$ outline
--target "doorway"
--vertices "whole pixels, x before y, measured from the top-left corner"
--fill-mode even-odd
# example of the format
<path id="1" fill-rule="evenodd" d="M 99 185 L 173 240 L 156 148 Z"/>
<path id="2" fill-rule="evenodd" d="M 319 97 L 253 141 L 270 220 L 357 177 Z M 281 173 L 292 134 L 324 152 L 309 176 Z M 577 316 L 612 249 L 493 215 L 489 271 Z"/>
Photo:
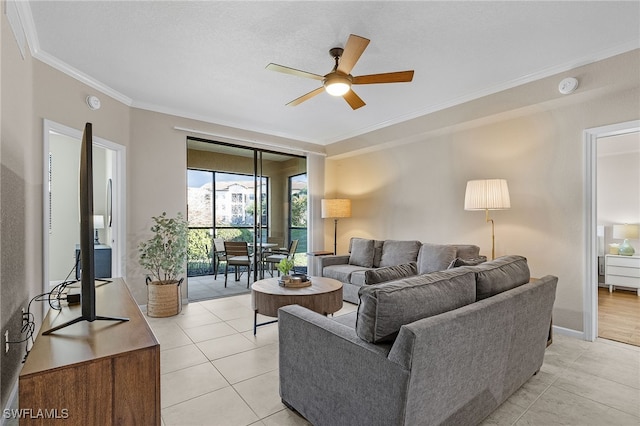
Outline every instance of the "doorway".
<path id="1" fill-rule="evenodd" d="M 82 131 L 65 126 L 48 120 L 44 120 L 43 149 L 44 154 L 43 209 L 43 292 L 49 292 L 51 287 L 62 281 L 73 280 L 79 276 L 76 266 L 79 237 L 79 166 Z M 94 221 L 97 240 L 96 250 L 100 250 L 101 268 L 111 277 L 121 277 L 125 275 L 125 239 L 126 233 L 125 214 L 126 210 L 125 201 L 125 147 L 94 136 L 93 140 L 94 202 Z"/>
<path id="2" fill-rule="evenodd" d="M 640 346 L 640 261 L 640 257 L 619 256 L 619 248 L 625 230 L 634 231 L 637 235 L 640 219 L 640 131 L 597 138 L 597 208 L 599 267 L 598 311 L 598 337 Z M 637 236 L 628 240 L 640 255 L 640 241 Z"/>
<path id="3" fill-rule="evenodd" d="M 190 136 L 187 140 L 187 172 L 188 190 L 187 213 L 190 231 L 187 276 L 187 292 L 190 301 L 208 299 L 249 292 L 247 284 L 263 277 L 271 277 L 271 271 L 266 271 L 261 260 L 273 250 L 286 252 L 293 239 L 297 240 L 297 250 L 294 259 L 298 273 L 306 270 L 307 232 L 307 216 L 306 157 L 196 138 Z M 246 241 L 253 256 L 252 273 L 248 279 L 246 268 L 242 268 L 243 278 L 235 282 L 235 274 L 229 272 L 226 288 L 224 282 L 226 264 L 213 239 L 228 241 Z"/>
<path id="4" fill-rule="evenodd" d="M 605 162 L 599 159 L 599 151 L 605 158 L 608 154 L 617 155 L 616 149 L 627 152 L 629 148 L 617 148 L 626 145 L 620 142 L 622 138 L 628 137 L 633 141 L 637 141 L 640 136 L 640 120 L 628 122 L 584 130 L 585 150 L 585 191 L 586 209 L 585 214 L 586 222 L 585 249 L 586 257 L 585 286 L 583 290 L 584 298 L 584 336 L 585 340 L 593 341 L 598 337 L 599 325 L 598 317 L 599 285 L 606 284 L 604 279 L 599 276 L 607 271 L 603 264 L 609 249 L 608 243 L 613 243 L 612 225 L 618 222 L 628 222 L 637 224 L 640 220 L 639 207 L 632 209 L 617 207 L 613 216 L 600 206 L 600 200 L 606 200 L 606 196 L 612 193 L 617 194 L 622 190 L 622 194 L 613 199 L 630 199 L 624 193 L 637 195 L 640 191 L 640 182 L 626 179 L 622 182 L 622 174 L 617 183 L 617 188 L 609 189 L 602 187 L 604 183 L 603 179 L 599 179 L 600 172 L 606 174 L 606 169 L 599 170 L 599 166 L 604 167 Z M 628 152 L 620 154 L 628 159 L 630 155 L 637 156 Z M 624 220 L 620 214 L 630 217 Z M 637 142 L 630 142 L 632 146 Z"/>

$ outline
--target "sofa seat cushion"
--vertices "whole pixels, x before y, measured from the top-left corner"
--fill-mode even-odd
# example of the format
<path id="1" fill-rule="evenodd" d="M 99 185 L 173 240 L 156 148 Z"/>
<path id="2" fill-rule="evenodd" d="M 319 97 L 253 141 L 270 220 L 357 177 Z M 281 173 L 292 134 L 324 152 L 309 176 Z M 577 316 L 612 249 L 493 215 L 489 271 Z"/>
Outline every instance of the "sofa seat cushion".
<path id="1" fill-rule="evenodd" d="M 358 238 L 351 238 L 351 250 L 349 260 L 349 264 L 359 266 L 370 268 L 373 267 L 374 261 L 374 240 Z"/>
<path id="2" fill-rule="evenodd" d="M 350 278 L 349 283 L 354 285 L 356 286 L 360 286 L 365 285 L 365 273 L 369 270 L 364 270 L 360 269 L 362 270 L 355 271 L 351 274 Z"/>
<path id="3" fill-rule="evenodd" d="M 475 273 L 471 270 L 466 268 L 456 268 L 440 272 L 412 277 L 386 283 L 364 286 L 359 289 L 360 302 L 357 313 L 356 328 L 356 334 L 362 339 L 370 343 L 392 342 L 397 335 L 402 325 L 458 308 L 474 302 L 476 295 Z"/>
<path id="4" fill-rule="evenodd" d="M 364 284 L 368 285 L 381 283 L 409 277 L 417 275 L 417 262 L 410 262 L 410 263 L 368 270 L 364 271 Z"/>
<path id="5" fill-rule="evenodd" d="M 360 266 L 355 265 L 343 264 L 338 265 L 333 265 L 324 267 L 322 272 L 322 276 L 335 279 L 344 283 L 350 283 L 352 274 L 358 271 L 362 271 L 366 269 Z M 364 274 L 362 274 L 362 279 L 364 283 Z"/>
<path id="6" fill-rule="evenodd" d="M 393 266 L 413 262 L 417 260 L 419 250 L 421 246 L 421 242 L 412 240 L 407 241 L 395 240 L 385 240 L 382 247 L 382 253 L 379 265 L 381 267 Z"/>
<path id="7" fill-rule="evenodd" d="M 457 256 L 457 250 L 455 246 L 438 244 L 424 243 L 420 249 L 417 262 L 419 274 L 426 274 L 438 271 L 442 271 L 448 269 L 450 264 Z"/>
<path id="8" fill-rule="evenodd" d="M 530 271 L 525 257 L 514 255 L 508 255 L 474 266 L 459 268 L 456 269 L 468 269 L 474 271 L 476 278 L 476 299 L 481 300 L 530 282 Z"/>

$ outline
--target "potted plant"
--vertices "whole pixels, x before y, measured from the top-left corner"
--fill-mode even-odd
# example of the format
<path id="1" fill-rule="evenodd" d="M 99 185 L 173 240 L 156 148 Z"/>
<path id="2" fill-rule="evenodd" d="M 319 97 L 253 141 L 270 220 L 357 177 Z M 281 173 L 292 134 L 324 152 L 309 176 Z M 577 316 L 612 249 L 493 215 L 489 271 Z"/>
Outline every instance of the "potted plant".
<path id="1" fill-rule="evenodd" d="M 148 294 L 147 315 L 151 317 L 164 317 L 176 315 L 181 311 L 182 304 L 180 286 L 185 278 L 177 278 L 183 272 L 188 243 L 188 225 L 182 214 L 178 213 L 175 218 L 169 218 L 164 211 L 161 216 L 152 217 L 154 224 L 151 228 L 154 236 L 145 242 L 141 242 L 139 246 L 139 264 L 149 272 L 146 279 Z"/>
<path id="2" fill-rule="evenodd" d="M 294 262 L 292 259 L 284 258 L 277 264 L 277 268 L 281 275 L 281 280 L 284 282 L 288 282 L 290 279 L 289 275 L 289 271 L 293 270 L 294 266 Z"/>

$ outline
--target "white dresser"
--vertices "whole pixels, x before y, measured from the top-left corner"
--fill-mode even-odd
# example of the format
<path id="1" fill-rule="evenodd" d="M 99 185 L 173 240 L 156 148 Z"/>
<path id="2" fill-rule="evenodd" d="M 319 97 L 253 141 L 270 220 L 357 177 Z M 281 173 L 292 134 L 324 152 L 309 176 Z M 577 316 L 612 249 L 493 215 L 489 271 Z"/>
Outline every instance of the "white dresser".
<path id="1" fill-rule="evenodd" d="M 640 296 L 640 256 L 605 255 L 605 284 L 608 285 L 610 293 L 615 290 L 615 286 L 634 288 L 637 290 L 638 296 Z"/>

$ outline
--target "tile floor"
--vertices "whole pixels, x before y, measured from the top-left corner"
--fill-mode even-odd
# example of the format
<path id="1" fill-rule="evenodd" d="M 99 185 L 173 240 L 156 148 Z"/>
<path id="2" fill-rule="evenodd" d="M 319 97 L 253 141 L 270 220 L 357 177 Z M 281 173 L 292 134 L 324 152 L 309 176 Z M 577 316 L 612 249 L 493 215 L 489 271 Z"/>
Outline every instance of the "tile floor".
<path id="1" fill-rule="evenodd" d="M 248 294 L 187 304 L 180 315 L 168 318 L 147 318 L 161 344 L 161 392 L 163 425 L 309 425 L 306 421 L 281 404 L 278 392 L 278 334 L 277 323 L 260 327 L 255 338 L 252 331 L 253 315 Z M 545 361 L 540 373 L 531 379 L 484 421 L 482 425 L 640 425 L 640 348 L 600 339 L 592 343 L 556 334 L 552 345 L 546 351 Z M 338 315 L 354 311 L 356 306 L 346 303 Z M 270 319 L 259 315 L 259 321 Z"/>

